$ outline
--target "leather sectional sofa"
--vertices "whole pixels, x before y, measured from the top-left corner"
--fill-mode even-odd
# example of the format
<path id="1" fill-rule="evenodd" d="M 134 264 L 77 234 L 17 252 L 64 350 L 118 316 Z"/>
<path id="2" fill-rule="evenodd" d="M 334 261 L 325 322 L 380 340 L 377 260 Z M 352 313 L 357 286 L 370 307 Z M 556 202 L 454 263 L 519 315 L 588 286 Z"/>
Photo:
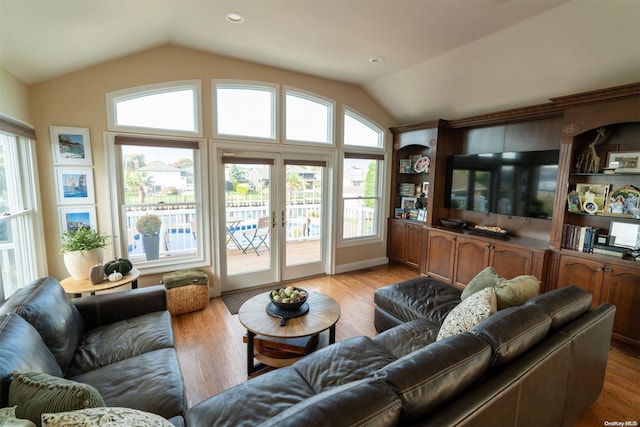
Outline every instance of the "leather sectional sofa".
<path id="1" fill-rule="evenodd" d="M 231 388 L 194 406 L 187 411 L 187 423 L 191 426 L 348 426 L 441 425 L 500 426 L 542 425 L 572 426 L 597 398 L 603 385 L 615 308 L 608 303 L 592 309 L 592 295 L 576 287 L 558 289 L 532 298 L 523 305 L 498 311 L 467 332 L 436 340 L 443 319 L 460 301 L 460 290 L 423 277 L 380 289 L 376 293 L 376 326 L 383 332 L 372 338 L 360 336 L 320 349 L 290 366 L 267 373 Z"/>
<path id="2" fill-rule="evenodd" d="M 50 277 L 36 280 L 18 291 L 0 307 L 0 408 L 9 406 L 9 392 L 12 372 L 36 372 L 64 378 L 92 386 L 99 392 L 107 406 L 131 408 L 160 415 L 176 426 L 183 426 L 186 405 L 183 381 L 175 347 L 170 314 L 166 308 L 166 291 L 162 285 L 69 300 L 58 281 Z"/>

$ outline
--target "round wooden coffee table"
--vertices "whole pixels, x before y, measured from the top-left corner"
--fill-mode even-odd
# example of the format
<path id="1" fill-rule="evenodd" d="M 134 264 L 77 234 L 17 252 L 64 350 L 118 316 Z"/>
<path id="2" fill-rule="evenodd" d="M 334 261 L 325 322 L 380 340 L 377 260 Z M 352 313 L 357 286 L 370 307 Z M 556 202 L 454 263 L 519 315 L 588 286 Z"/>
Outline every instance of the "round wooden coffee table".
<path id="1" fill-rule="evenodd" d="M 238 314 L 240 322 L 247 330 L 247 371 L 249 376 L 266 366 L 279 367 L 290 365 L 301 357 L 281 359 L 265 356 L 255 351 L 254 342 L 255 335 L 277 338 L 294 338 L 307 337 L 319 334 L 325 330 L 329 330 L 329 344 L 333 344 L 335 340 L 335 326 L 341 314 L 339 305 L 330 297 L 316 292 L 310 292 L 307 301 L 309 312 L 299 317 L 287 319 L 283 327 L 280 319 L 267 313 L 266 308 L 270 301 L 268 291 L 246 301 L 240 308 Z M 253 358 L 262 363 L 256 365 Z"/>

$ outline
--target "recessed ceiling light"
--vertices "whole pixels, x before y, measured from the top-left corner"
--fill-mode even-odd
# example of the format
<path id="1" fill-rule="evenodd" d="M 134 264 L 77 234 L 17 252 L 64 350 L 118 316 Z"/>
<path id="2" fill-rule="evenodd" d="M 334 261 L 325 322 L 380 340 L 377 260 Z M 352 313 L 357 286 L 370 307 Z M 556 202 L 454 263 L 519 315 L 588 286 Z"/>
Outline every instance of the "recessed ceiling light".
<path id="1" fill-rule="evenodd" d="M 375 56 L 377 57 L 371 57 L 369 60 L 370 63 L 381 63 L 385 61 L 385 58 L 380 56 Z"/>
<path id="2" fill-rule="evenodd" d="M 231 23 L 238 24 L 242 23 L 245 21 L 245 17 L 240 13 L 236 12 L 228 12 L 223 16 L 225 16 L 225 20 Z"/>

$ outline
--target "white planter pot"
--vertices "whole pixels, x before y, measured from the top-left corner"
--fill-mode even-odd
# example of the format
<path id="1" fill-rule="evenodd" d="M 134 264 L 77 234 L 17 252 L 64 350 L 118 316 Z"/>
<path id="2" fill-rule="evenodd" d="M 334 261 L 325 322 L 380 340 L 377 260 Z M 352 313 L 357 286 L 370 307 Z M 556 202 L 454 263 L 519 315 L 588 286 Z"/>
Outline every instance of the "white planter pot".
<path id="1" fill-rule="evenodd" d="M 85 280 L 89 279 L 89 274 L 90 268 L 99 263 L 103 263 L 104 253 L 104 248 L 96 248 L 86 251 L 77 251 L 67 252 L 63 253 L 65 266 L 71 276 L 77 280 Z"/>

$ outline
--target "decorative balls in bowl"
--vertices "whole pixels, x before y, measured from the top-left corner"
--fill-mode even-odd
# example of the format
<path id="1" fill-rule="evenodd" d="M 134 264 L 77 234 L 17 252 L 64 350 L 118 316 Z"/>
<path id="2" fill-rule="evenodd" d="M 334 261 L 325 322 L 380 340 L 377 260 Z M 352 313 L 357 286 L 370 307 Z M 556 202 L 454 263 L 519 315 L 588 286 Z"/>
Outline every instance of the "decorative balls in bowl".
<path id="1" fill-rule="evenodd" d="M 303 289 L 289 286 L 287 287 L 278 288 L 272 291 L 269 296 L 272 303 L 280 309 L 291 311 L 296 310 L 302 306 L 306 301 L 308 297 L 308 293 Z"/>

